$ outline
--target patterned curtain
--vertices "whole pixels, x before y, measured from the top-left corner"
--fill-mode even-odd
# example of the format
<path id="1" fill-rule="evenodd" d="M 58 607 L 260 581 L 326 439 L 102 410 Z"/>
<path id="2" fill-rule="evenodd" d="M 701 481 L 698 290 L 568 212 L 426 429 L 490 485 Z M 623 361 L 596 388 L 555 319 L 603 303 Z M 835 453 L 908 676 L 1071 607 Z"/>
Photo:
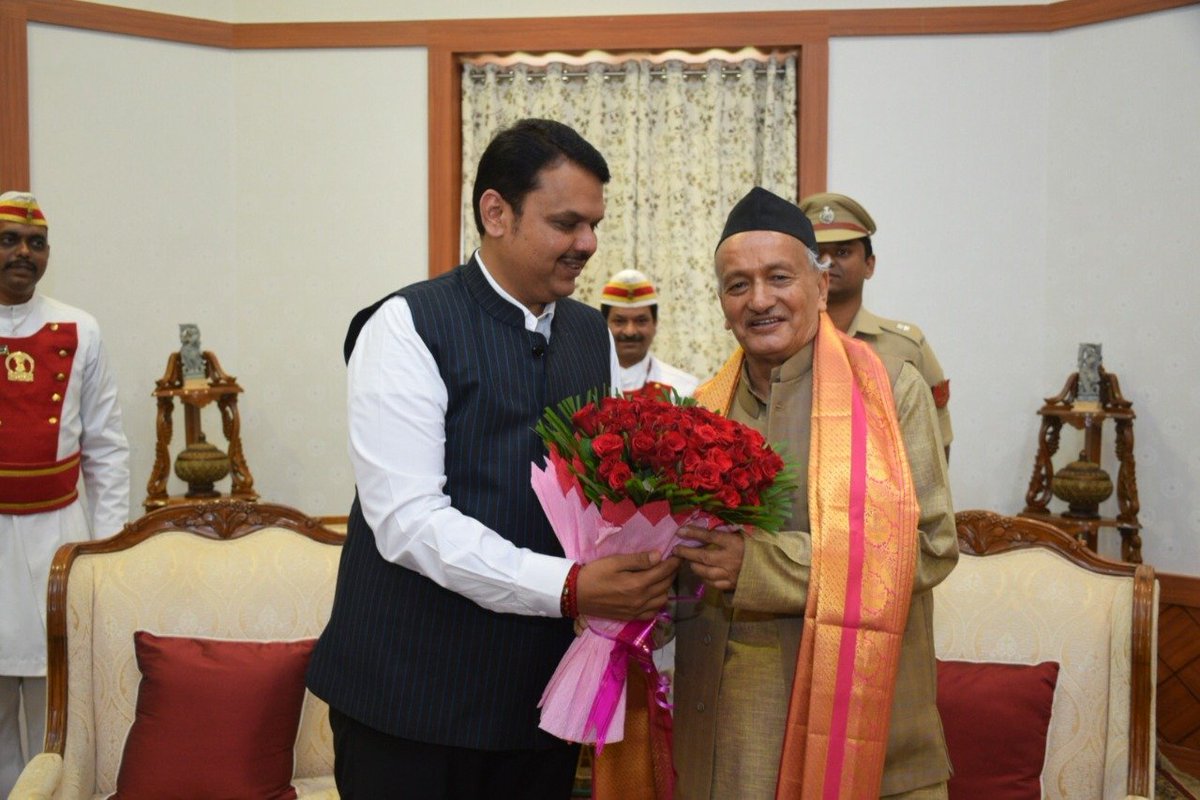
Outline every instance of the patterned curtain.
<path id="1" fill-rule="evenodd" d="M 465 258 L 479 244 L 470 203 L 476 163 L 495 132 L 522 117 L 551 117 L 575 128 L 604 154 L 613 176 L 606 188 L 606 217 L 598 229 L 599 247 L 579 282 L 574 298 L 597 307 L 604 280 L 620 269 L 632 267 L 647 273 L 660 293 L 658 333 L 652 350 L 661 358 L 704 379 L 712 375 L 735 346 L 716 300 L 712 253 L 729 208 L 755 184 L 795 200 L 797 180 L 796 149 L 796 64 L 794 55 L 732 62 L 713 60 L 699 68 L 676 61 L 656 65 L 647 60 L 631 60 L 618 65 L 595 63 L 579 68 L 556 63 L 543 67 L 465 66 L 462 81 L 463 163 L 462 249 Z"/>

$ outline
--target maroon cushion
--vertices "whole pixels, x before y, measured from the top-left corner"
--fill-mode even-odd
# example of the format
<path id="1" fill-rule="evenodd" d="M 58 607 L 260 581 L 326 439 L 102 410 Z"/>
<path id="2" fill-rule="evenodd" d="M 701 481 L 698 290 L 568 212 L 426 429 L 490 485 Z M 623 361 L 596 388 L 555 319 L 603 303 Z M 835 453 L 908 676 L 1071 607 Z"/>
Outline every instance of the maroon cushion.
<path id="1" fill-rule="evenodd" d="M 123 800 L 209 800 L 216 798 L 256 800 L 294 800 L 297 791 L 292 787 L 293 753 L 304 696 L 304 675 L 315 640 L 284 642 L 232 641 L 156 635 L 140 630 L 134 634 L 136 659 L 142 676 L 139 686 L 136 715 L 125 744 L 114 797 Z"/>
<path id="2" fill-rule="evenodd" d="M 937 706 L 943 723 L 949 755 L 954 772 L 948 786 L 951 800 L 1040 800 L 1042 796 L 1040 778 L 1045 759 L 1047 733 L 1059 667 L 1056 661 L 1033 665 L 939 661 Z"/>

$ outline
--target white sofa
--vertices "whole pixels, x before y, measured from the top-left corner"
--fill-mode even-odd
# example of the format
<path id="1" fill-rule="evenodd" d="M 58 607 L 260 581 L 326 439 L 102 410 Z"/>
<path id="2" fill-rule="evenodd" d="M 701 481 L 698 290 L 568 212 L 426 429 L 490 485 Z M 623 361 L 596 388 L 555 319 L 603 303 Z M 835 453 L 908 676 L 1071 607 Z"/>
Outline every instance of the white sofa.
<path id="1" fill-rule="evenodd" d="M 1030 664 L 1055 660 L 1060 666 L 1048 733 L 1042 779 L 1043 797 L 1050 800 L 1113 799 L 1153 796 L 1158 587 L 1152 567 L 1115 562 L 1100 557 L 1060 529 L 1030 519 L 1007 517 L 984 511 L 963 511 L 957 517 L 961 561 L 945 582 L 935 588 L 935 647 L 939 659 Z"/>
<path id="2" fill-rule="evenodd" d="M 58 552 L 52 569 L 49 596 L 49 702 L 45 751 L 28 763 L 10 797 L 16 800 L 87 800 L 105 797 L 115 790 L 124 744 L 135 715 L 140 675 L 134 653 L 133 633 L 141 628 L 160 634 L 243 640 L 294 640 L 319 636 L 330 613 L 343 536 L 292 509 L 276 505 L 222 501 L 155 510 L 110 539 L 66 545 Z M 335 799 L 332 741 L 326 705 L 306 692 L 296 743 L 293 784 L 301 798 Z"/>

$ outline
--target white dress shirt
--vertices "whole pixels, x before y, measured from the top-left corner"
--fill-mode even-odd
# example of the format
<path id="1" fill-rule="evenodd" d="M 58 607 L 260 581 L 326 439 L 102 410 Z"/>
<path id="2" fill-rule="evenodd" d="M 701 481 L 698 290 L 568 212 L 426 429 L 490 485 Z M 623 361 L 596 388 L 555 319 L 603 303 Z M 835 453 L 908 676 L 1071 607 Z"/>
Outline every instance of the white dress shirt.
<path id="1" fill-rule="evenodd" d="M 383 558 L 415 571 L 494 612 L 560 617 L 560 594 L 572 561 L 521 548 L 475 519 L 455 509 L 445 491 L 445 420 L 449 395 L 430 350 L 418 335 L 406 299 L 396 296 L 383 304 L 362 328 L 348 364 L 349 449 L 363 515 L 375 534 L 376 545 Z M 540 332 L 549 340 L 555 304 L 550 302 L 540 316 L 535 316 L 497 284 L 476 252 L 484 277 L 500 296 L 523 312 L 526 330 Z M 619 364 L 610 333 L 610 381 L 617 386 Z"/>

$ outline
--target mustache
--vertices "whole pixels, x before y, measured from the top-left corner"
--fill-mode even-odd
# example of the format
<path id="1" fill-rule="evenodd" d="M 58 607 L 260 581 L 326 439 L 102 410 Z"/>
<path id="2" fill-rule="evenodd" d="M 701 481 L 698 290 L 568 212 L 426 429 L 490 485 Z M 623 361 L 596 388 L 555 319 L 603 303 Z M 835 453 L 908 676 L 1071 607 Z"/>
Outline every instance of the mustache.
<path id="1" fill-rule="evenodd" d="M 20 267 L 31 270 L 35 269 L 33 262 L 22 258 L 15 258 L 3 264 L 5 269 Z"/>
<path id="2" fill-rule="evenodd" d="M 640 342 L 644 341 L 645 336 L 638 334 L 618 334 L 614 337 L 617 342 Z"/>

